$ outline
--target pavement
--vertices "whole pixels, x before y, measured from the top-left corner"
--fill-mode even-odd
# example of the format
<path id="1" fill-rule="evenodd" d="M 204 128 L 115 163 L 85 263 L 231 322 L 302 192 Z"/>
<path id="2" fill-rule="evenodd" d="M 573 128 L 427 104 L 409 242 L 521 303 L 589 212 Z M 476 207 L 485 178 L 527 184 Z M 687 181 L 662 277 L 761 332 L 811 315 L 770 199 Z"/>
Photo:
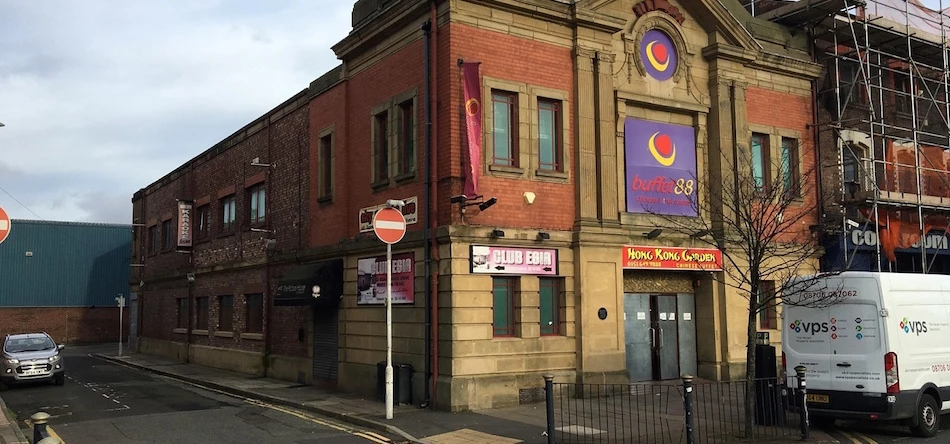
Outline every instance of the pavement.
<path id="1" fill-rule="evenodd" d="M 0 444 L 29 443 L 26 437 L 22 431 L 17 425 L 17 422 L 15 416 L 12 411 L 8 409 L 4 401 L 0 398 L 0 409 L 3 413 L 0 417 Z"/>
<path id="2" fill-rule="evenodd" d="M 184 363 L 156 356 L 128 352 L 120 357 L 113 353 L 95 353 L 93 356 L 119 364 L 186 382 L 207 389 L 249 399 L 255 399 L 329 417 L 361 427 L 400 437 L 406 442 L 430 444 L 519 443 L 546 443 L 546 412 L 544 403 L 483 411 L 453 413 L 421 408 L 411 405 L 395 406 L 393 420 L 385 419 L 383 403 L 371 397 L 329 391 L 318 387 Z M 812 429 L 810 443 L 838 443 L 839 441 L 820 430 Z M 777 444 L 801 443 L 799 438 L 762 441 Z"/>

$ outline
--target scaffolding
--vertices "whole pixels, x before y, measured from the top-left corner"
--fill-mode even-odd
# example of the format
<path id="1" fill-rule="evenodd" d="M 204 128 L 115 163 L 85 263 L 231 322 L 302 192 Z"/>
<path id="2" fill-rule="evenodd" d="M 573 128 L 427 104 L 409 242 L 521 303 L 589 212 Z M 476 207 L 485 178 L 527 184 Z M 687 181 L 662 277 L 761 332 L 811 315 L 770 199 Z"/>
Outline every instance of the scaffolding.
<path id="1" fill-rule="evenodd" d="M 824 77 L 817 82 L 814 105 L 818 111 L 819 150 L 823 170 L 832 167 L 830 177 L 838 177 L 837 202 L 829 203 L 840 216 L 840 227 L 832 231 L 842 249 L 842 269 L 849 269 L 856 256 L 866 250 L 845 237 L 862 226 L 865 233 L 873 230 L 876 259 L 870 263 L 873 271 L 950 272 L 950 261 L 938 263 L 937 250 L 947 248 L 938 239 L 927 235 L 934 231 L 947 231 L 950 227 L 950 91 L 948 87 L 948 33 L 950 0 L 940 0 L 939 11 L 931 10 L 911 0 L 803 0 L 792 3 L 773 3 L 771 9 L 754 15 L 805 31 L 811 36 L 814 60 L 826 67 Z M 895 249 L 912 249 L 918 253 L 897 255 Z"/>

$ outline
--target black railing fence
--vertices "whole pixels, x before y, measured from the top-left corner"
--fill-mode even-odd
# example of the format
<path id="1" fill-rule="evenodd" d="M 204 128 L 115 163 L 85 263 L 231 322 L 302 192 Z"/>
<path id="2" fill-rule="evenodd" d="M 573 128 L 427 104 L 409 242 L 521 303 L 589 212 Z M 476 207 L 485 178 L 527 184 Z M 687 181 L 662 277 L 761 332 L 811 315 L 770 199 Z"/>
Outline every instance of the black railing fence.
<path id="1" fill-rule="evenodd" d="M 711 444 L 740 442 L 748 438 L 756 442 L 774 438 L 801 438 L 807 434 L 807 424 L 803 423 L 797 412 L 792 412 L 787 408 L 790 396 L 801 396 L 800 391 L 786 388 L 783 380 L 776 378 L 764 378 L 755 380 L 755 416 L 751 433 L 746 435 L 744 403 L 745 381 L 712 382 L 694 381 L 688 377 L 673 382 L 633 384 L 598 384 L 554 383 L 550 377 L 545 377 L 549 443 L 590 443 Z"/>

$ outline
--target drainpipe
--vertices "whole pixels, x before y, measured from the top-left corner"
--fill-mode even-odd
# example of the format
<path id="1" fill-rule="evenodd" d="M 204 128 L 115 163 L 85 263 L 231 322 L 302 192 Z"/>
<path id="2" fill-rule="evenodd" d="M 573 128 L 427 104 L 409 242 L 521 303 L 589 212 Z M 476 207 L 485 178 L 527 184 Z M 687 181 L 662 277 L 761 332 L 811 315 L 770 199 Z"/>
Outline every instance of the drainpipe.
<path id="1" fill-rule="evenodd" d="M 430 231 L 428 224 L 431 218 L 431 166 L 429 160 L 431 145 L 431 115 L 430 94 L 430 44 L 431 20 L 422 25 L 423 37 L 424 99 L 424 143 L 425 161 L 424 174 L 425 178 L 424 201 L 424 220 L 426 225 L 423 232 L 424 256 L 425 290 L 424 295 L 426 308 L 431 307 L 432 296 L 431 291 L 431 250 L 429 249 Z M 425 315 L 425 362 L 424 393 L 422 406 L 428 406 L 430 399 L 430 389 L 432 378 L 431 367 L 432 357 L 431 336 L 432 314 L 428 309 Z"/>
<path id="2" fill-rule="evenodd" d="M 274 296 L 271 291 L 270 252 L 266 247 L 265 243 L 264 273 L 265 272 L 264 286 L 265 322 L 265 336 L 264 359 L 262 367 L 263 375 L 267 376 L 269 367 L 268 360 L 272 346 L 272 341 Z M 271 121 L 272 117 L 267 117 L 266 123 L 267 139 L 267 166 L 265 172 L 265 202 L 264 206 L 265 212 L 264 218 L 265 222 L 264 229 L 265 238 L 274 235 L 271 229 L 273 216 L 268 214 L 270 206 L 268 202 L 272 200 L 272 176 L 271 172 L 275 165 L 274 160 L 271 154 L 272 140 Z"/>
<path id="3" fill-rule="evenodd" d="M 438 329 L 439 325 L 438 316 L 438 269 L 431 266 L 432 262 L 438 262 L 438 240 L 434 237 L 438 224 L 438 149 L 432 149 L 431 140 L 438 140 L 438 119 L 431 119 L 432 109 L 437 106 L 438 31 L 437 12 L 437 0 L 431 0 L 430 5 L 430 28 L 431 36 L 427 53 L 431 52 L 429 83 L 434 85 L 426 85 L 428 96 L 427 105 L 429 109 L 428 123 L 427 128 L 432 127 L 426 140 L 427 162 L 428 171 L 426 175 L 428 183 L 426 208 L 429 237 L 426 247 L 429 257 L 426 263 L 426 270 L 430 275 L 427 281 L 429 288 L 426 292 L 429 322 L 428 329 L 430 333 L 430 360 L 431 372 L 427 387 L 431 386 L 430 395 L 426 397 L 426 406 L 430 405 L 437 398 L 438 368 L 439 355 L 438 350 Z M 435 205 L 435 218 L 428 214 Z"/>

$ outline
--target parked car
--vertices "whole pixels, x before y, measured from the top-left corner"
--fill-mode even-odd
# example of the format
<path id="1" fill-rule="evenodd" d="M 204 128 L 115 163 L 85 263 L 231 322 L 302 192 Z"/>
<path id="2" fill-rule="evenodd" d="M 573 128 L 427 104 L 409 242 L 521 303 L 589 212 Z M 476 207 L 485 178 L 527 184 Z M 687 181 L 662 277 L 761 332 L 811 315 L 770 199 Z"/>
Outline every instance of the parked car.
<path id="1" fill-rule="evenodd" d="M 66 347 L 61 344 L 57 346 L 51 337 L 46 333 L 28 333 L 24 334 L 7 335 L 4 339 L 0 364 L 0 391 L 5 390 L 12 384 L 36 381 L 51 381 L 56 385 L 63 385 L 65 381 L 65 364 L 60 352 Z"/>

